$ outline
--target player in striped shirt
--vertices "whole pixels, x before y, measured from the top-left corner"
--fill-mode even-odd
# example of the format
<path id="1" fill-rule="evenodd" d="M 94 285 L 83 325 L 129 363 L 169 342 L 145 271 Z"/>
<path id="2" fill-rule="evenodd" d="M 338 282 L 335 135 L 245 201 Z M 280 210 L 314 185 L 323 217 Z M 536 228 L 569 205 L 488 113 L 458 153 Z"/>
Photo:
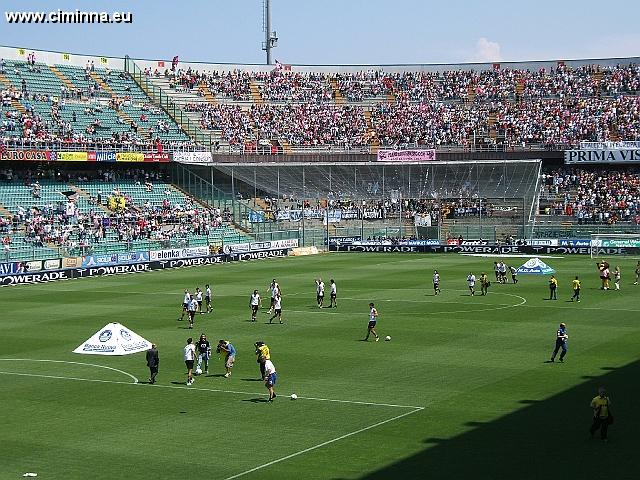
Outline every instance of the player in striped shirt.
<path id="1" fill-rule="evenodd" d="M 437 295 L 441 292 L 440 287 L 440 275 L 437 270 L 434 270 L 433 278 L 433 282 L 434 294 Z"/>

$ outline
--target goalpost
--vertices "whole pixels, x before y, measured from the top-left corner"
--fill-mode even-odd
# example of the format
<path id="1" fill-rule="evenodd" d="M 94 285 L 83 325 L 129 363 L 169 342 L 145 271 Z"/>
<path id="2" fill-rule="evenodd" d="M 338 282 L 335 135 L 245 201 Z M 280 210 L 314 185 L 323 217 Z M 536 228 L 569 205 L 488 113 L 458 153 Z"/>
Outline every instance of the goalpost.
<path id="1" fill-rule="evenodd" d="M 635 234 L 591 234 L 590 243 L 590 255 L 592 259 L 598 257 L 601 248 L 618 247 L 640 247 L 640 233 Z"/>

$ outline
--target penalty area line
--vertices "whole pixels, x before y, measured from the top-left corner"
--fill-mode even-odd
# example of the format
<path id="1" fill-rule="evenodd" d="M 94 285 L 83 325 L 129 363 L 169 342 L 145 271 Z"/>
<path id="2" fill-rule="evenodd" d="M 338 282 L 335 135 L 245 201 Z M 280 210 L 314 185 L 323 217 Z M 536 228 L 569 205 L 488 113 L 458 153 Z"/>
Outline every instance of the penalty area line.
<path id="1" fill-rule="evenodd" d="M 372 429 L 424 410 L 424 407 L 416 407 L 415 409 L 382 421 L 367 426 L 321 443 L 313 446 L 274 460 L 245 471 L 226 478 L 223 480 L 232 480 L 271 466 L 278 463 L 282 462 L 328 445 Z"/>
<path id="2" fill-rule="evenodd" d="M 285 456 L 281 457 L 248 470 L 236 474 L 226 478 L 223 480 L 232 480 L 271 466 L 284 461 L 326 446 L 345 439 L 388 423 L 393 422 L 407 416 L 424 410 L 424 407 L 416 407 L 415 409 L 387 419 L 345 434 L 327 441 Z"/>

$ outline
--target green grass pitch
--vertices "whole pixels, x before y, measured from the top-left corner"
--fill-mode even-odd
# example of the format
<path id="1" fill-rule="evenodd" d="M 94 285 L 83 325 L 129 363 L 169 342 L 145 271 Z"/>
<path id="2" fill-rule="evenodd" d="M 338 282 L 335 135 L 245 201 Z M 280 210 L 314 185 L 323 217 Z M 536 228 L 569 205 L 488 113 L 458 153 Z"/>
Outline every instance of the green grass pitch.
<path id="1" fill-rule="evenodd" d="M 521 275 L 519 284 L 491 285 L 489 295 L 469 297 L 465 280 L 468 272 L 492 274 L 493 259 L 456 255 L 370 254 L 335 254 L 261 261 L 5 288 L 0 289 L 0 480 L 18 478 L 30 471 L 45 479 L 176 479 L 187 478 L 236 479 L 542 479 L 637 478 L 640 462 L 636 452 L 640 390 L 640 286 L 633 286 L 636 258 L 607 259 L 622 268 L 621 291 L 601 291 L 594 260 L 584 257 L 543 259 L 557 270 L 560 284 L 558 301 L 548 301 L 547 277 Z M 157 385 L 145 385 L 148 374 L 143 354 L 121 357 L 75 355 L 71 351 L 106 323 L 117 321 L 159 345 L 160 369 Z M 210 376 L 200 375 L 193 386 L 186 387 L 182 350 L 188 336 L 196 337 L 203 331 L 214 344 L 220 338 L 229 339 L 239 351 L 232 377 L 224 379 L 222 362 L 214 355 Z M 600 384 L 609 388 L 615 420 L 608 444 L 587 438 L 591 415 L 589 403 Z M 183 289 L 212 284 L 215 313 L 197 316 L 195 330 L 189 331 L 179 317 Z M 278 373 L 277 400 L 268 404 L 252 346 L 258 339 L 269 344 Z M 315 277 L 334 278 L 338 286 L 338 309 L 318 309 L 315 302 Z M 268 284 L 275 276 L 283 289 L 283 324 L 267 325 Z M 548 364 L 559 322 L 568 324 L 569 350 L 565 363 Z M 379 310 L 378 333 L 393 340 L 363 343 L 371 300 Z M 256 323 L 250 323 L 249 295 L 257 287 L 265 303 Z M 582 303 L 569 303 L 571 281 L 577 273 L 583 281 Z M 430 278 L 435 267 L 442 273 L 442 294 L 434 297 Z M 506 258 L 506 263 L 518 266 L 527 259 Z"/>

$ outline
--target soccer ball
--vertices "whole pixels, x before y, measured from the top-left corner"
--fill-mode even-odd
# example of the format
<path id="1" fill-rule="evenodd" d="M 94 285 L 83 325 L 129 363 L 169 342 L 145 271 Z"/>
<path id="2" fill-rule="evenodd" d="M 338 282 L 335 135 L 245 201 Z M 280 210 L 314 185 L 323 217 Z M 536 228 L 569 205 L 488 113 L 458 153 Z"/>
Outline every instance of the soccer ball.
<path id="1" fill-rule="evenodd" d="M 385 341 L 389 341 L 391 340 L 391 336 L 386 336 L 385 339 Z"/>
<path id="2" fill-rule="evenodd" d="M 202 369 L 200 368 L 196 368 L 195 373 L 197 375 L 201 375 L 202 373 Z"/>
<path id="3" fill-rule="evenodd" d="M 292 399 L 290 400 L 296 400 L 298 398 L 296 394 L 291 394 L 290 398 Z"/>

